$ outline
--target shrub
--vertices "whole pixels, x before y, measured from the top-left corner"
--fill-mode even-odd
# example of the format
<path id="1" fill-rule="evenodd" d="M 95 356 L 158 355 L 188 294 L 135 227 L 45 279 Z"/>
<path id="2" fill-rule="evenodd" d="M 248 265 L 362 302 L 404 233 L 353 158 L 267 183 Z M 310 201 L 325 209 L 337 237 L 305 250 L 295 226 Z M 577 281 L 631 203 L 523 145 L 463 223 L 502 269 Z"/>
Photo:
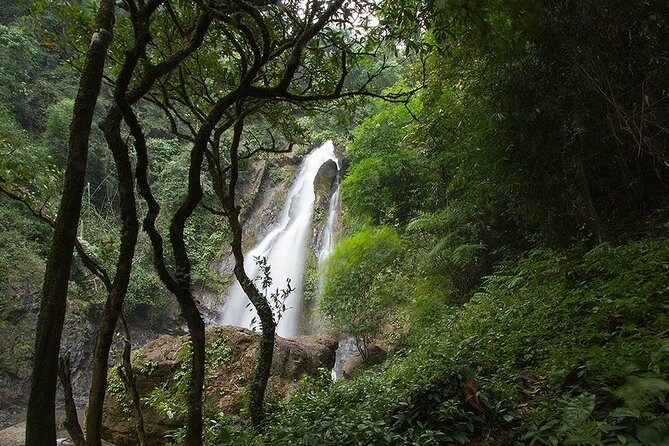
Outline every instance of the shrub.
<path id="1" fill-rule="evenodd" d="M 318 304 L 320 310 L 337 329 L 356 337 L 358 348 L 365 358 L 369 343 L 380 330 L 390 308 L 397 303 L 392 294 L 387 292 L 386 285 L 394 280 L 396 267 L 401 255 L 401 242 L 396 232 L 389 227 L 376 230 L 363 231 L 342 241 L 326 261 L 324 267 L 324 282 L 321 298 Z"/>

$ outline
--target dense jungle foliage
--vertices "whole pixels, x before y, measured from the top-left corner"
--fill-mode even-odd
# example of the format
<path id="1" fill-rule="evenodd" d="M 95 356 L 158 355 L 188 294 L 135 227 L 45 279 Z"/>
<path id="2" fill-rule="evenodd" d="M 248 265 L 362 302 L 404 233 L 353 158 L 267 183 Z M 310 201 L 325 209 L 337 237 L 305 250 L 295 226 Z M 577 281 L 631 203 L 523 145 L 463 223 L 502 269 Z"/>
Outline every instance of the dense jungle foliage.
<path id="1" fill-rule="evenodd" d="M 15 188 L 33 198 L 44 215 L 54 215 L 57 205 L 55 197 L 62 184 L 67 154 L 68 133 L 76 87 L 76 76 L 49 46 L 41 46 L 34 22 L 19 14 L 26 8 L 10 0 L 0 6 L 5 15 L 0 26 L 0 132 L 3 155 L 0 161 L 3 182 L 9 191 Z M 117 182 L 111 154 L 107 151 L 101 131 L 94 125 L 90 146 L 91 154 L 86 176 L 86 186 L 79 236 L 104 266 L 112 267 L 119 247 Z M 50 231 L 49 227 L 38 220 L 23 206 L 2 195 L 2 246 L 13 248 L 3 250 L 0 266 L 0 291 L 12 286 L 35 290 L 41 285 L 31 275 L 36 271 L 43 271 Z M 149 241 L 140 236 L 129 292 L 125 304 L 130 320 L 160 331 L 172 331 L 179 325 L 175 320 L 176 307 L 153 269 Z M 144 107 L 143 112 L 148 114 L 150 124 L 148 144 L 155 156 L 152 160 L 151 177 L 160 192 L 158 199 L 167 209 L 175 206 L 181 193 L 181 177 L 186 174 L 188 159 L 179 142 L 167 129 L 168 124 L 155 109 Z M 209 264 L 220 258 L 226 245 L 227 227 L 207 212 L 199 211 L 194 217 L 187 234 L 188 243 L 197 254 L 193 259 L 197 281 L 207 281 L 216 289 L 218 277 L 209 270 Z M 95 315 L 104 301 L 104 288 L 78 261 L 73 272 L 70 290 L 71 301 Z M 104 110 L 109 107 L 110 99 L 102 97 L 96 119 L 101 119 Z M 210 228 L 199 232 L 198 227 Z"/>
<path id="2" fill-rule="evenodd" d="M 370 365 L 351 380 L 304 379 L 289 402 L 269 399 L 264 430 L 254 433 L 245 412 L 240 415 L 206 413 L 207 444 L 274 445 L 669 445 L 669 11 L 669 4 L 663 0 L 429 1 L 401 0 L 381 2 L 376 26 L 386 28 L 397 40 L 388 57 L 403 62 L 382 80 L 389 90 L 423 87 L 404 104 L 368 98 L 322 114 L 296 114 L 305 144 L 329 138 L 346 148 L 347 166 L 342 179 L 343 235 L 312 283 L 323 283 L 316 299 L 319 313 L 333 331 L 354 337 L 363 358 L 374 344 L 391 353 L 383 364 Z M 72 111 L 77 76 L 39 40 L 23 4 L 8 0 L 0 3 L 0 175 L 5 188 L 47 198 L 40 209 L 53 215 L 67 156 L 67 130 Z M 0 198 L 0 290 L 39 289 L 51 228 L 4 194 Z M 100 130 L 93 129 L 79 237 L 103 263 L 112 268 L 119 246 L 117 181 Z M 125 310 L 129 320 L 167 332 L 178 327 L 176 306 L 154 271 L 149 238 L 140 234 Z M 170 124 L 153 106 L 141 106 L 152 155 L 150 178 L 163 209 L 176 209 L 189 155 L 167 129 Z M 231 236 L 226 221 L 199 207 L 185 229 L 196 282 L 216 289 L 221 279 L 209 267 L 222 256 Z M 96 316 L 105 298 L 100 283 L 77 262 L 71 276 L 70 301 Z M 0 324 L 14 306 L 0 301 Z M 99 110 L 108 109 L 112 98 L 101 96 Z M 182 444 L 181 432 L 176 433 L 172 444 Z M 166 220 L 157 222 L 168 233 Z"/>
<path id="3" fill-rule="evenodd" d="M 322 270 L 325 282 L 318 307 L 338 329 L 391 346 L 395 353 L 387 362 L 346 383 L 306 382 L 296 397 L 281 411 L 260 443 L 294 445 L 433 444 L 660 445 L 669 443 L 668 255 L 667 224 L 667 104 L 668 8 L 660 2 L 398 2 L 387 6 L 387 20 L 427 27 L 426 88 L 406 106 L 380 103 L 350 134 L 346 151 L 350 164 L 342 184 L 346 234 Z M 416 67 L 400 81 L 409 85 L 420 73 Z"/>

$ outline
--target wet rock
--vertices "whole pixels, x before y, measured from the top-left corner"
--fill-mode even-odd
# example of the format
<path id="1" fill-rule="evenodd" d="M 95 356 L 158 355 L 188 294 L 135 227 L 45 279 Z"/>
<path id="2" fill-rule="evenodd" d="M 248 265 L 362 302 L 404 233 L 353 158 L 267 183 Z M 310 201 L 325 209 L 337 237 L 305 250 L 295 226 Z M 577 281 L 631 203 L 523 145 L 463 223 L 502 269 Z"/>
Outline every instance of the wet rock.
<path id="1" fill-rule="evenodd" d="M 168 431 L 184 426 L 185 407 L 183 403 L 184 377 L 187 373 L 189 358 L 187 336 L 178 337 L 165 335 L 149 343 L 137 353 L 134 361 L 139 392 L 142 396 L 146 428 L 150 446 L 165 444 L 165 436 Z M 258 348 L 259 334 L 239 327 L 207 327 L 207 365 L 205 385 L 205 411 L 214 414 L 221 412 L 236 414 L 242 409 L 245 394 L 253 369 Z M 321 368 L 329 369 L 334 365 L 337 342 L 333 337 L 318 336 L 314 337 L 302 337 L 290 340 L 277 337 L 268 391 L 287 401 L 303 375 L 318 376 Z M 105 401 L 104 438 L 120 446 L 136 444 L 133 419 L 123 399 L 123 392 L 112 385 Z"/>
<path id="2" fill-rule="evenodd" d="M 317 255 L 322 245 L 323 230 L 326 222 L 330 201 L 338 183 L 338 167 L 334 160 L 327 160 L 320 168 L 314 180 L 314 187 L 315 197 L 313 221 L 311 245 L 312 251 Z"/>
<path id="3" fill-rule="evenodd" d="M 327 209 L 330 197 L 336 186 L 338 171 L 338 167 L 335 161 L 331 160 L 327 160 L 320 168 L 314 180 L 315 205 L 323 209 Z"/>
<path id="4" fill-rule="evenodd" d="M 41 282 L 37 281 L 27 281 L 23 284 L 16 284 L 5 289 L 2 298 L 5 302 L 4 313 L 0 319 L 0 425 L 4 425 L 2 413 L 7 414 L 22 409 L 27 404 L 30 388 L 30 382 L 34 352 L 34 339 L 39 307 Z M 92 345 L 94 327 L 88 315 L 75 300 L 68 303 L 60 351 L 70 353 L 72 365 L 72 377 L 75 397 L 79 403 L 85 398 L 90 380 L 89 361 Z"/>
<path id="5" fill-rule="evenodd" d="M 366 367 L 384 362 L 387 358 L 388 354 L 385 350 L 378 346 L 373 345 L 368 348 L 367 358 L 363 359 L 359 353 L 351 357 L 343 364 L 342 369 L 343 379 L 351 379 L 361 372 Z"/>

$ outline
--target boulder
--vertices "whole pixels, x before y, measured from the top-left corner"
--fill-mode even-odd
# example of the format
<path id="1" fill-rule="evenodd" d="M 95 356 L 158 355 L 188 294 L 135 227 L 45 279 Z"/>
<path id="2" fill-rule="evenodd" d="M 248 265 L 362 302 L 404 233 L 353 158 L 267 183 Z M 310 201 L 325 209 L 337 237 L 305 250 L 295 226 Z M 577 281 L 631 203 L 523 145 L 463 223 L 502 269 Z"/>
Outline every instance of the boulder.
<path id="1" fill-rule="evenodd" d="M 149 445 L 165 445 L 165 435 L 170 431 L 184 426 L 186 410 L 184 400 L 189 364 L 189 345 L 187 336 L 173 336 L 165 335 L 147 344 L 133 355 L 133 361 L 138 390 L 142 397 L 146 431 Z M 247 329 L 229 326 L 207 327 L 206 333 L 207 351 L 205 390 L 205 413 L 212 415 L 219 413 L 238 414 L 244 405 L 246 389 L 250 382 L 259 343 L 260 335 Z M 332 369 L 335 359 L 336 339 L 326 336 L 307 336 L 290 340 L 277 337 L 268 387 L 268 391 L 287 401 L 303 376 L 318 377 L 321 369 Z M 122 386 L 112 370 L 105 404 L 104 425 L 104 438 L 120 446 L 137 444 L 132 416 L 124 398 Z"/>
<path id="2" fill-rule="evenodd" d="M 24 422 L 4 428 L 4 429 L 0 430 L 0 443 L 4 446 L 23 446 L 25 438 L 25 422 Z"/>

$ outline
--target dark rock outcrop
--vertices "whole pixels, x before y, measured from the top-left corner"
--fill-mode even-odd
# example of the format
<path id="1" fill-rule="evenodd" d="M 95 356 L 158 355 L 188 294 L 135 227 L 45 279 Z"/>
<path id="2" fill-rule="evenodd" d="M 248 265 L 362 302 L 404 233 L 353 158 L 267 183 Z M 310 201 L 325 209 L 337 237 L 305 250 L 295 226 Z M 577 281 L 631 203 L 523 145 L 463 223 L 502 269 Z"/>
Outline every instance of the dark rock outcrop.
<path id="1" fill-rule="evenodd" d="M 327 209 L 329 200 L 336 184 L 338 172 L 338 167 L 335 161 L 331 160 L 327 160 L 320 168 L 314 180 L 315 206 L 319 207 L 325 210 Z"/>
<path id="2" fill-rule="evenodd" d="M 24 285 L 8 287 L 2 295 L 3 303 L 0 321 L 0 427 L 8 424 L 10 414 L 21 411 L 26 405 L 30 389 L 30 382 L 34 352 L 34 343 L 35 329 L 39 310 L 40 286 L 38 281 L 31 282 L 26 281 Z M 76 301 L 70 301 L 68 305 L 61 344 L 61 352 L 69 352 L 71 360 L 73 388 L 75 397 L 80 404 L 85 399 L 90 379 L 89 363 L 94 333 L 94 327 L 88 315 Z"/>
<path id="3" fill-rule="evenodd" d="M 134 361 L 139 392 L 142 396 L 145 422 L 150 445 L 164 445 L 166 432 L 184 426 L 184 406 L 179 404 L 189 360 L 187 336 L 178 337 L 165 335 L 145 345 L 136 355 Z M 212 415 L 221 412 L 235 414 L 242 410 L 245 393 L 253 368 L 258 347 L 259 334 L 239 327 L 207 327 L 207 366 L 205 388 L 205 410 Z M 277 337 L 268 390 L 286 401 L 302 376 L 318 376 L 321 368 L 330 369 L 334 364 L 337 341 L 330 337 L 321 336 L 317 337 L 303 337 L 292 340 Z M 120 446 L 136 444 L 133 420 L 123 399 L 123 393 L 111 384 L 105 403 L 104 438 Z"/>
<path id="4" fill-rule="evenodd" d="M 315 199 L 311 246 L 315 256 L 319 252 L 322 245 L 322 237 L 329 207 L 330 201 L 337 186 L 339 171 L 336 163 L 332 160 L 327 160 L 320 168 L 314 180 L 314 187 Z M 309 259 L 307 259 L 307 267 L 316 265 L 310 265 Z M 311 260 L 315 261 L 315 258 Z"/>
<path id="5" fill-rule="evenodd" d="M 380 347 L 376 345 L 369 346 L 366 359 L 362 358 L 359 353 L 351 357 L 342 365 L 343 379 L 351 379 L 361 372 L 366 367 L 382 363 L 387 359 L 388 353 Z"/>

